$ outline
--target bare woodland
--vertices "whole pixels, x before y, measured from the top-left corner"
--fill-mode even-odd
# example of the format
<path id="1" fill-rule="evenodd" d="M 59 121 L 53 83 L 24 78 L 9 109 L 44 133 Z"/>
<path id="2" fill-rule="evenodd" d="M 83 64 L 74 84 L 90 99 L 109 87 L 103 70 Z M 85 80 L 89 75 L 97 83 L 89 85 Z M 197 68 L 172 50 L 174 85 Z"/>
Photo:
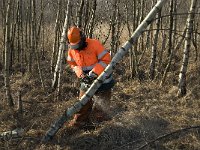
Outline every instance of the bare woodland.
<path id="1" fill-rule="evenodd" d="M 153 0 L 149 1 L 141 0 L 68 0 L 1 0 L 0 5 L 1 10 L 0 15 L 0 88 L 0 149 L 198 149 L 200 145 L 200 54 L 199 48 L 200 44 L 200 2 L 196 0 Z M 111 66 L 116 82 L 113 92 L 112 105 L 112 120 L 101 124 L 91 130 L 71 132 L 65 126 L 56 134 L 52 141 L 44 144 L 39 142 L 53 122 L 65 111 L 76 103 L 78 99 L 78 80 L 65 61 L 68 47 L 66 32 L 71 25 L 79 26 L 85 33 L 87 37 L 99 39 L 111 53 L 113 60 Z M 144 19 L 154 7 L 157 13 L 152 16 L 153 20 Z M 163 2 L 163 7 L 155 8 L 156 2 Z M 129 53 L 124 53 L 124 48 Z M 121 60 L 117 61 L 119 56 Z"/>

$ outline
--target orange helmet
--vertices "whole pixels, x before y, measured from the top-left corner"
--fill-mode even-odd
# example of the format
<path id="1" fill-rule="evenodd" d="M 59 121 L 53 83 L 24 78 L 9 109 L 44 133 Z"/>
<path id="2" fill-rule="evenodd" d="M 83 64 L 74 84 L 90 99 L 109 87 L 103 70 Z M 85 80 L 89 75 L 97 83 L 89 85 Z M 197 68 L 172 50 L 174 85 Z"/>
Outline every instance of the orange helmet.
<path id="1" fill-rule="evenodd" d="M 70 45 L 74 45 L 78 44 L 81 40 L 81 35 L 80 31 L 81 33 L 80 29 L 74 26 L 69 29 L 67 34 L 69 42 L 70 42 Z"/>
<path id="2" fill-rule="evenodd" d="M 67 35 L 69 43 L 69 45 L 71 49 L 75 49 L 80 50 L 87 46 L 86 41 L 85 43 L 86 39 L 85 35 L 80 29 L 80 28 L 73 26 L 68 30 L 68 31 Z"/>

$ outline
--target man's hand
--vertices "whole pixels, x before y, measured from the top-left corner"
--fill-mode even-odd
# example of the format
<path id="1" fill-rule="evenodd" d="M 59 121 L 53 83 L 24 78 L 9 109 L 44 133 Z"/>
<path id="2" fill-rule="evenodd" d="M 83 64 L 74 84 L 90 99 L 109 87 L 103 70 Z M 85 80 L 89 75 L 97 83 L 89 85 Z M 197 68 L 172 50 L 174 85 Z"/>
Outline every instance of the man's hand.
<path id="1" fill-rule="evenodd" d="M 82 67 L 78 66 L 74 66 L 73 69 L 74 72 L 76 73 L 77 77 L 81 78 L 81 77 L 83 74 Z"/>
<path id="2" fill-rule="evenodd" d="M 81 82 L 83 82 L 87 84 L 92 84 L 94 80 L 98 77 L 95 73 L 90 73 L 85 75 L 83 76 L 85 77 L 81 78 Z"/>

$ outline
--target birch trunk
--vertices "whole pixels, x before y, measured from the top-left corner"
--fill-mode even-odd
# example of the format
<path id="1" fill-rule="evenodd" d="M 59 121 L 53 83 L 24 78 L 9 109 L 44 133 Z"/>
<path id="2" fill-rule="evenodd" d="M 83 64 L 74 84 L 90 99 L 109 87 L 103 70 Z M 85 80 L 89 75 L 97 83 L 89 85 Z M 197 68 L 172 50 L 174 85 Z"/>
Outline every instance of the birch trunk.
<path id="1" fill-rule="evenodd" d="M 134 78 L 136 75 L 137 71 L 136 67 L 137 69 L 137 59 L 134 49 L 137 50 L 137 46 L 133 47 L 131 47 L 131 49 L 129 51 L 130 67 L 131 74 L 131 78 Z M 133 24 L 132 23 L 133 28 L 132 31 L 135 31 L 136 27 L 138 23 L 137 20 L 137 16 L 136 18 L 137 14 L 137 1 L 135 0 L 133 0 L 131 4 L 132 5 L 131 14 L 132 12 L 131 16 L 132 16 L 131 18 L 133 21 L 132 20 Z M 129 37 L 131 37 L 131 30 L 129 29 L 128 28 L 129 32 Z M 127 25 L 129 26 L 128 23 Z"/>
<path id="2" fill-rule="evenodd" d="M 25 48 L 24 42 L 25 44 L 24 39 L 24 34 L 23 19 L 24 19 L 23 16 L 23 2 L 24 1 L 20 0 L 20 25 L 21 39 L 21 48 L 20 63 L 20 70 L 22 73 L 23 75 L 25 72 L 25 70 L 23 65 L 24 61 L 24 46 Z"/>
<path id="3" fill-rule="evenodd" d="M 77 26 L 81 28 L 82 26 L 82 16 L 84 4 L 84 0 L 81 0 L 78 12 L 77 21 Z M 70 1 L 71 0 L 69 0 L 69 1 Z"/>
<path id="4" fill-rule="evenodd" d="M 17 52 L 17 61 L 19 64 L 20 60 L 20 51 L 21 47 L 20 42 L 20 32 L 21 34 L 20 27 L 20 1 L 18 0 L 17 3 L 17 8 L 16 15 L 17 13 L 16 20 L 17 34 L 16 38 Z"/>
<path id="5" fill-rule="evenodd" d="M 43 90 L 45 91 L 45 87 L 44 82 L 43 75 L 41 67 L 40 58 L 41 58 L 39 54 L 38 45 L 41 32 L 41 28 L 43 19 L 44 8 L 43 4 L 43 0 L 39 1 L 42 3 L 40 4 L 41 6 L 40 21 L 39 20 L 38 31 L 36 35 L 35 33 L 35 50 L 36 58 L 38 69 L 39 75 Z"/>
<path id="6" fill-rule="evenodd" d="M 54 74 L 54 78 L 52 84 L 53 89 L 55 90 L 57 86 L 59 88 L 60 79 L 61 69 L 63 57 L 63 52 L 66 48 L 66 32 L 69 25 L 69 16 L 70 18 L 69 14 L 70 10 L 69 10 L 71 2 L 70 4 L 70 0 L 68 0 L 66 15 L 64 24 L 62 34 L 60 41 L 60 45 L 59 48 L 58 57 L 56 65 Z"/>
<path id="7" fill-rule="evenodd" d="M 87 34 L 88 36 L 89 30 L 88 32 L 89 28 L 89 23 L 91 16 L 90 18 L 91 14 L 90 16 L 91 12 L 90 11 L 90 0 L 86 0 L 85 4 L 86 3 L 85 5 L 84 14 L 85 19 L 84 17 L 83 28 L 83 30 L 86 36 Z"/>
<path id="8" fill-rule="evenodd" d="M 168 1 L 166 0 L 159 0 L 157 3 L 144 20 L 138 27 L 132 35 L 130 39 L 121 47 L 115 55 L 111 62 L 106 68 L 102 74 L 96 79 L 87 91 L 80 99 L 80 100 L 73 105 L 73 106 L 66 110 L 66 112 L 60 117 L 58 119 L 54 124 L 52 124 L 50 128 L 45 135 L 42 140 L 42 142 L 46 142 L 50 140 L 57 132 L 63 125 L 66 121 L 70 121 L 68 120 L 85 105 L 91 98 L 95 93 L 97 90 L 101 85 L 107 76 L 111 74 L 112 73 L 114 68 L 119 61 L 122 60 L 123 57 L 128 51 L 136 42 L 139 37 L 144 31 L 154 18 L 157 12 L 161 10 L 161 7 Z"/>
<path id="9" fill-rule="evenodd" d="M 157 15 L 158 17 L 157 21 L 156 22 L 156 28 L 157 28 L 155 32 L 153 45 L 152 48 L 152 52 L 150 66 L 150 70 L 149 75 L 151 76 L 149 76 L 151 80 L 154 80 L 155 76 L 155 70 L 156 62 L 157 48 L 158 41 L 159 31 L 160 23 L 161 11 L 159 11 Z"/>
<path id="10" fill-rule="evenodd" d="M 197 0 L 191 0 L 191 4 L 190 11 L 187 21 L 186 26 L 187 26 L 186 37 L 184 48 L 183 55 L 183 61 L 181 69 L 179 75 L 179 82 L 178 87 L 179 89 L 177 94 L 178 96 L 182 96 L 186 95 L 187 91 L 186 90 L 186 76 L 188 63 L 189 59 L 189 55 L 191 44 L 191 36 L 193 29 L 193 23 L 195 15 L 195 10 L 197 2 Z"/>
<path id="11" fill-rule="evenodd" d="M 112 53 L 116 52 L 115 51 L 115 46 L 116 36 L 115 32 L 116 34 L 117 24 L 117 20 L 116 22 L 117 14 L 117 2 L 119 1 L 115 0 L 113 5 L 113 9 L 114 9 L 112 14 L 111 25 L 111 41 L 110 45 L 111 43 L 110 48 Z"/>
<path id="12" fill-rule="evenodd" d="M 10 56 L 10 65 L 9 63 L 10 67 L 10 72 L 11 74 L 13 70 L 14 72 L 13 68 L 13 64 L 15 64 L 15 56 L 16 58 L 15 46 L 16 38 L 15 40 L 17 31 L 16 29 L 17 23 L 17 18 L 15 14 L 17 14 L 17 8 L 16 11 L 14 11 L 15 7 L 15 5 L 12 6 L 11 4 L 12 8 L 13 11 L 11 11 L 12 17 L 11 16 L 12 20 L 11 24 L 10 37 L 10 47 L 11 51 Z M 16 1 L 12 1 L 12 4 L 16 3 L 14 2 Z"/>
<path id="13" fill-rule="evenodd" d="M 29 5 L 30 5 L 29 7 L 29 11 L 28 9 L 29 13 L 29 34 L 28 32 L 29 38 L 29 45 L 30 45 L 28 57 L 28 72 L 31 73 L 32 71 L 33 56 L 34 50 L 34 13 L 33 9 L 34 10 L 33 6 L 34 2 L 34 0 L 30 0 Z"/>
<path id="14" fill-rule="evenodd" d="M 54 68 L 55 59 L 56 49 L 57 45 L 56 47 L 57 43 L 58 35 L 58 31 L 59 27 L 58 29 L 59 21 L 59 20 L 61 9 L 61 0 L 59 0 L 58 3 L 58 10 L 57 14 L 56 21 L 54 29 L 54 33 L 55 35 L 53 44 L 53 48 L 51 60 L 51 72 L 53 72 Z"/>
<path id="15" fill-rule="evenodd" d="M 30 66 L 29 65 L 28 60 L 28 54 L 30 50 L 29 38 L 28 34 L 29 36 L 29 29 L 28 31 L 29 25 L 29 19 L 30 21 L 29 17 L 29 13 L 28 9 L 29 11 L 29 6 L 26 6 L 25 13 L 25 21 L 26 19 L 25 24 L 25 50 L 26 48 L 28 52 L 25 52 L 25 62 L 28 63 L 27 66 Z M 26 67 L 28 68 L 30 67 L 28 67 Z"/>
<path id="16" fill-rule="evenodd" d="M 92 38 L 94 26 L 95 16 L 96 9 L 97 5 L 97 1 L 95 0 L 93 1 L 93 5 L 91 17 L 89 24 L 89 38 Z"/>
<path id="17" fill-rule="evenodd" d="M 161 74 L 163 72 L 162 68 L 163 60 L 163 53 L 165 49 L 166 46 L 167 36 L 165 33 L 163 33 L 162 38 L 163 39 L 161 48 L 159 58 L 158 66 L 158 70 Z"/>
<path id="18" fill-rule="evenodd" d="M 197 62 L 198 58 L 198 43 L 197 45 L 198 41 L 197 39 L 198 35 L 198 23 L 194 23 L 194 29 L 193 36 L 192 40 L 193 38 L 192 43 L 195 49 L 195 62 Z"/>
<path id="19" fill-rule="evenodd" d="M 146 43 L 143 51 L 138 61 L 138 66 L 142 65 L 141 64 L 142 59 L 143 59 L 145 52 L 149 49 L 150 41 L 150 36 L 151 30 L 153 26 L 152 24 L 151 24 L 148 29 L 148 31 L 146 35 Z"/>
<path id="20" fill-rule="evenodd" d="M 170 56 L 172 52 L 173 47 L 173 43 L 172 45 L 173 42 L 172 43 L 173 40 L 172 36 L 173 38 L 173 23 L 174 25 L 173 14 L 174 7 L 173 3 L 174 5 L 173 1 L 175 0 L 171 0 L 170 9 L 170 23 L 169 30 L 170 28 L 169 33 L 169 43 L 168 52 L 168 56 Z"/>
<path id="21" fill-rule="evenodd" d="M 170 20 L 170 28 L 169 43 L 169 47 L 168 51 L 169 57 L 166 68 L 165 69 L 162 79 L 160 83 L 160 87 L 161 86 L 165 83 L 167 75 L 170 69 L 172 62 L 172 61 L 174 57 L 175 51 L 174 47 L 175 41 L 176 37 L 175 39 L 176 33 L 176 20 L 174 20 L 173 13 L 174 12 L 176 12 L 176 5 L 177 1 L 175 0 L 173 1 L 171 1 L 171 6 L 170 17 L 171 15 Z M 172 36 L 172 31 L 174 31 L 174 33 Z"/>
<path id="22" fill-rule="evenodd" d="M 128 7 L 128 3 L 125 4 L 126 16 L 126 22 L 128 33 L 130 39 L 131 36 L 131 28 L 129 22 L 129 16 Z M 131 72 L 133 72 L 133 67 L 134 69 L 133 64 L 133 56 L 132 58 L 133 54 L 132 50 L 133 52 L 132 47 L 129 52 L 129 67 Z"/>
<path id="23" fill-rule="evenodd" d="M 4 78 L 6 94 L 6 98 L 9 106 L 14 106 L 13 99 L 11 94 L 10 83 L 10 75 L 9 71 L 10 63 L 11 45 L 10 36 L 11 32 L 10 27 L 11 29 L 11 20 L 10 20 L 12 0 L 9 0 L 7 5 L 6 18 L 6 22 L 5 26 L 6 24 L 5 31 L 5 63 Z"/>

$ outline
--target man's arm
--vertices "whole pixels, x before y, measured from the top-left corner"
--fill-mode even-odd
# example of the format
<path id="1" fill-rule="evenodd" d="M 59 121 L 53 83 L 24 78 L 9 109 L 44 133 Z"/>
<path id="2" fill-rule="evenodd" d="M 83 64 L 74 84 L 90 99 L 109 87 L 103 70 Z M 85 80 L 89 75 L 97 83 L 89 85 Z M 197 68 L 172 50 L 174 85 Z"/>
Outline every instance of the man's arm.
<path id="1" fill-rule="evenodd" d="M 68 51 L 67 61 L 72 69 L 76 74 L 78 78 L 83 78 L 84 76 L 84 74 L 81 66 L 78 66 L 73 58 L 72 53 L 71 55 L 71 50 Z"/>
<path id="2" fill-rule="evenodd" d="M 95 43 L 96 41 L 95 45 L 96 49 L 96 53 L 98 61 L 98 62 L 95 66 L 91 71 L 92 72 L 93 72 L 98 75 L 100 75 L 104 70 L 110 62 L 111 61 L 111 57 L 110 54 L 99 41 L 96 40 Z"/>

